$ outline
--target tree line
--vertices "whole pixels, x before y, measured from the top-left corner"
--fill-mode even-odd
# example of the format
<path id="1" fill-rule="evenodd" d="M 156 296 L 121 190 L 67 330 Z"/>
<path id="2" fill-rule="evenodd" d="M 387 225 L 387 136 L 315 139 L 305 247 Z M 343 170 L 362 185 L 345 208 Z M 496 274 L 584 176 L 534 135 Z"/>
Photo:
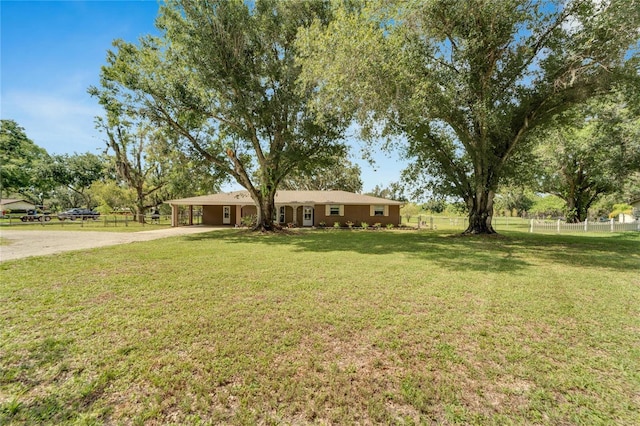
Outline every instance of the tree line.
<path id="1" fill-rule="evenodd" d="M 162 209 L 162 203 L 170 199 L 209 194 L 218 191 L 228 180 L 227 176 L 206 162 L 172 149 L 161 135 L 146 133 L 127 136 L 124 129 L 116 129 L 120 136 L 107 135 L 104 149 L 99 153 L 50 154 L 31 140 L 23 129 L 14 120 L 2 119 L 0 129 L 0 193 L 2 198 L 20 197 L 49 210 L 58 211 L 75 207 L 96 208 L 103 213 L 120 212 L 124 211 L 133 213 L 143 220 L 144 213 L 151 209 Z M 280 189 L 311 190 L 340 189 L 353 192 L 362 192 L 362 185 L 359 166 L 341 156 L 325 167 L 315 169 L 313 175 L 305 174 L 290 175 L 280 185 Z"/>
<path id="2" fill-rule="evenodd" d="M 444 196 L 462 201 L 469 218 L 468 234 L 495 233 L 491 223 L 497 195 L 506 188 L 528 186 L 563 198 L 569 221 L 583 220 L 589 208 L 604 194 L 623 191 L 627 181 L 636 179 L 640 164 L 638 112 L 640 2 L 634 0 L 588 1 L 471 0 L 466 2 L 401 0 L 321 1 L 168 0 L 161 8 L 156 23 L 160 36 L 144 36 L 136 42 L 116 40 L 101 71 L 100 86 L 88 89 L 106 111 L 97 122 L 114 157 L 113 168 L 136 192 L 136 198 L 154 197 L 188 169 L 187 186 L 204 170 L 217 181 L 230 178 L 248 191 L 258 208 L 257 229 L 273 230 L 274 194 L 296 177 L 304 176 L 309 185 L 320 172 L 343 162 L 347 151 L 347 129 L 356 127 L 365 150 L 399 149 L 410 163 L 403 176 L 405 191 L 416 197 Z M 154 156 L 167 161 L 167 168 L 145 168 Z M 127 150 L 131 162 L 117 156 Z"/>

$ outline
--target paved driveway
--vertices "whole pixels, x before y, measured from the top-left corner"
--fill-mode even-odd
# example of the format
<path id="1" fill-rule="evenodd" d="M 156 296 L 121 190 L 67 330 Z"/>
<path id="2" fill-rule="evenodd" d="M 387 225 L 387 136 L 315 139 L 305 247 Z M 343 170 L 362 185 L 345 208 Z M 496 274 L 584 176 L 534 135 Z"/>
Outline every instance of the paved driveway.
<path id="1" fill-rule="evenodd" d="M 116 232 L 84 231 L 60 231 L 56 230 L 44 231 L 38 230 L 0 229 L 0 237 L 8 240 L 8 244 L 0 245 L 0 261 L 18 259 L 33 256 L 47 255 L 69 251 L 86 249 L 105 246 L 152 240 L 168 237 L 206 232 L 221 228 L 216 228 L 201 226 L 190 226 L 186 227 L 167 228 L 147 231 L 120 233 Z"/>

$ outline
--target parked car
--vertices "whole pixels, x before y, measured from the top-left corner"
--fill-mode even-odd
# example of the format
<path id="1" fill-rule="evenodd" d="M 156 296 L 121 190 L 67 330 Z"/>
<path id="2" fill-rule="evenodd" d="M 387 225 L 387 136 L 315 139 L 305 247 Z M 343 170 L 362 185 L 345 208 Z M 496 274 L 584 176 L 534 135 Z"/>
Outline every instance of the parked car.
<path id="1" fill-rule="evenodd" d="M 89 209 L 79 208 L 74 208 L 58 214 L 57 216 L 60 221 L 63 221 L 67 219 L 72 220 L 72 221 L 78 219 L 86 220 L 90 219 L 97 220 L 99 219 L 100 213 Z"/>
<path id="2" fill-rule="evenodd" d="M 27 210 L 25 215 L 21 216 L 20 220 L 23 222 L 33 222 L 37 221 L 42 222 L 46 221 L 47 222 L 51 220 L 50 212 L 43 212 L 39 210 Z"/>

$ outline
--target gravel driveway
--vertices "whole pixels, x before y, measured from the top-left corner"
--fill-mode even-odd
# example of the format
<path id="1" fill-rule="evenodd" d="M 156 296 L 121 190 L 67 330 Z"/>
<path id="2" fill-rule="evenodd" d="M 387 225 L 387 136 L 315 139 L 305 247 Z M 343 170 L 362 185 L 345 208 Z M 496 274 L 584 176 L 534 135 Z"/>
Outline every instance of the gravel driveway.
<path id="1" fill-rule="evenodd" d="M 188 226 L 127 233 L 91 231 L 63 231 L 53 230 L 49 231 L 8 229 L 0 229 L 0 237 L 8 240 L 8 244 L 0 245 L 0 261 L 18 259 L 33 256 L 47 255 L 69 251 L 86 249 L 105 246 L 152 240 L 168 237 L 206 232 L 221 228 L 216 228 L 201 226 Z"/>

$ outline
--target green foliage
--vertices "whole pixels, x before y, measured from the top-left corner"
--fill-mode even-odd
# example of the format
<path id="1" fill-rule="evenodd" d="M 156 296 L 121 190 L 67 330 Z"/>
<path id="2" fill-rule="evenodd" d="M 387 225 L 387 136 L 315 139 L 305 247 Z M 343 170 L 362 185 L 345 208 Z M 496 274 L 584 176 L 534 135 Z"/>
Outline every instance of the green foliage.
<path id="1" fill-rule="evenodd" d="M 103 158 L 91 153 L 83 154 L 74 154 L 52 155 L 50 161 L 39 169 L 39 174 L 47 177 L 52 183 L 54 190 L 49 204 L 64 209 L 84 206 L 91 209 L 97 205 L 88 188 L 95 182 L 106 177 L 107 161 Z"/>
<path id="2" fill-rule="evenodd" d="M 534 203 L 534 194 L 519 187 L 502 187 L 496 195 L 494 206 L 494 210 L 499 213 L 502 213 L 506 216 L 518 216 L 530 210 Z"/>
<path id="3" fill-rule="evenodd" d="M 255 215 L 246 215 L 241 218 L 241 225 L 245 227 L 251 227 L 255 226 L 256 222 L 256 218 L 257 219 Z"/>
<path id="4" fill-rule="evenodd" d="M 399 201 L 408 201 L 404 193 L 404 188 L 398 183 L 392 183 L 387 187 L 382 187 L 379 185 L 377 185 L 369 192 L 365 195 L 370 195 L 376 197 L 389 199 Z"/>
<path id="5" fill-rule="evenodd" d="M 0 130 L 0 195 L 5 196 L 15 193 L 22 194 L 37 204 L 41 203 L 40 193 L 46 192 L 49 188 L 48 182 L 38 177 L 38 168 L 48 163 L 48 154 L 44 149 L 38 146 L 31 140 L 27 136 L 24 129 L 17 124 L 14 120 L 2 119 Z"/>
<path id="6" fill-rule="evenodd" d="M 567 220 L 580 222 L 586 219 L 589 208 L 603 195 L 621 192 L 625 181 L 640 170 L 640 117 L 633 112 L 619 93 L 608 97 L 594 99 L 583 106 L 572 109 L 557 117 L 549 127 L 535 136 L 541 141 L 535 152 L 539 160 L 535 167 L 542 191 L 554 194 L 566 201 Z"/>
<path id="7" fill-rule="evenodd" d="M 133 212 L 129 207 L 134 205 L 136 196 L 134 191 L 130 188 L 114 180 L 106 180 L 104 181 L 98 181 L 92 184 L 91 191 L 97 202 L 99 207 L 97 209 L 100 213 L 105 214 L 111 213 L 119 209 L 126 208 Z"/>
<path id="8" fill-rule="evenodd" d="M 547 195 L 545 196 L 538 196 L 534 197 L 532 206 L 529 211 L 530 214 L 541 218 L 552 218 L 562 216 L 565 210 L 565 206 L 562 199 L 553 195 Z"/>
<path id="9" fill-rule="evenodd" d="M 599 93 L 608 91 L 615 80 L 637 78 L 636 58 L 627 52 L 637 46 L 640 17 L 638 2 L 616 1 L 609 3 L 581 1 L 549 4 L 524 0 L 493 1 L 477 0 L 461 2 L 439 0 L 431 1 L 380 0 L 361 3 L 346 3 L 336 8 L 336 19 L 326 27 L 314 26 L 302 32 L 298 44 L 301 51 L 302 79 L 312 84 L 322 81 L 317 101 L 318 110 L 336 110 L 358 120 L 364 137 L 373 140 L 401 134 L 407 141 L 406 154 L 413 160 L 404 177 L 409 181 L 423 183 L 425 189 L 465 200 L 470 219 L 468 233 L 493 233 L 491 222 L 494 196 L 501 184 L 512 184 L 530 171 L 532 143 L 528 136 L 533 129 L 546 125 L 553 116 Z"/>
<path id="10" fill-rule="evenodd" d="M 407 221 L 409 221 L 411 217 L 417 216 L 419 214 L 423 212 L 423 209 L 418 205 L 414 203 L 407 203 L 403 205 L 402 205 L 400 209 L 400 214 L 401 216 L 406 218 Z"/>
<path id="11" fill-rule="evenodd" d="M 438 214 L 444 212 L 447 206 L 446 201 L 442 199 L 432 198 L 422 205 L 422 209 L 429 212 Z"/>
<path id="12" fill-rule="evenodd" d="M 625 203 L 621 204 L 615 204 L 613 205 L 613 209 L 609 215 L 607 215 L 611 218 L 616 218 L 621 214 L 625 214 L 629 215 L 632 214 L 633 210 L 633 206 L 632 206 L 628 204 Z"/>
<path id="13" fill-rule="evenodd" d="M 319 166 L 302 171 L 295 171 L 282 179 L 279 188 L 286 190 L 340 190 L 357 193 L 362 191 L 361 169 L 357 164 L 353 164 L 347 159 L 343 157 L 336 157 L 333 163 L 325 166 Z"/>
<path id="14" fill-rule="evenodd" d="M 176 0 L 165 3 L 157 22 L 162 37 L 145 37 L 136 45 L 119 40 L 114 43 L 116 50 L 109 53 L 107 66 L 103 68 L 101 82 L 102 90 L 92 89 L 103 105 L 122 104 L 139 110 L 176 138 L 175 144 L 190 157 L 200 157 L 247 189 L 256 203 L 258 211 L 258 226 L 264 229 L 273 229 L 274 193 L 283 179 L 293 173 L 304 174 L 333 162 L 335 158 L 345 155 L 345 147 L 339 140 L 348 122 L 328 115 L 320 116 L 310 109 L 308 104 L 314 89 L 298 92 L 296 84 L 301 69 L 293 62 L 297 50 L 294 42 L 299 27 L 308 25 L 313 21 L 326 23 L 330 16 L 328 5 L 322 1 L 274 1 L 246 2 L 221 0 L 205 2 L 197 0 Z"/>

